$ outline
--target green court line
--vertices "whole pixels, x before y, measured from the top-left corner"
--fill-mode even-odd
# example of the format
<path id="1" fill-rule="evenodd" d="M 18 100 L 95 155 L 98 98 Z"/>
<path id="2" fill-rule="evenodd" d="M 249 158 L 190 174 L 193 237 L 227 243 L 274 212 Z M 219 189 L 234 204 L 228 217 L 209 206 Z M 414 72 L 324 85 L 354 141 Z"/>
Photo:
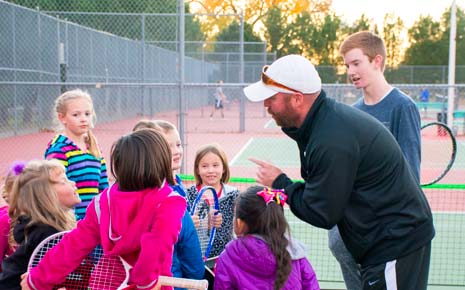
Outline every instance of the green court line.
<path id="1" fill-rule="evenodd" d="M 426 186 L 422 186 L 422 188 L 433 189 L 444 189 L 461 190 L 465 189 L 465 184 L 434 184 L 432 185 Z M 256 184 L 257 182 L 255 178 L 233 177 L 231 177 L 229 181 L 231 183 Z M 181 179 L 187 181 L 194 181 L 195 179 L 193 175 L 180 174 L 181 178 Z M 301 179 L 294 179 L 293 182 L 303 182 L 303 180 Z"/>

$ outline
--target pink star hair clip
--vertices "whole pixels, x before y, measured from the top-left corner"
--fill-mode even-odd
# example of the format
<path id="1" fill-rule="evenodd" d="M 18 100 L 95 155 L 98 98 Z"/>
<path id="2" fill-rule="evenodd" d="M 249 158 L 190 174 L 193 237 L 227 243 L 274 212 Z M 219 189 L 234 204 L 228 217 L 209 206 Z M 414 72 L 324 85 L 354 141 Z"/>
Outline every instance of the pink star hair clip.
<path id="1" fill-rule="evenodd" d="M 285 203 L 288 197 L 287 196 L 282 189 L 270 189 L 269 187 L 265 187 L 264 190 L 257 192 L 258 196 L 262 197 L 267 205 L 271 202 L 273 202 L 273 201 L 282 206 L 284 206 Z"/>

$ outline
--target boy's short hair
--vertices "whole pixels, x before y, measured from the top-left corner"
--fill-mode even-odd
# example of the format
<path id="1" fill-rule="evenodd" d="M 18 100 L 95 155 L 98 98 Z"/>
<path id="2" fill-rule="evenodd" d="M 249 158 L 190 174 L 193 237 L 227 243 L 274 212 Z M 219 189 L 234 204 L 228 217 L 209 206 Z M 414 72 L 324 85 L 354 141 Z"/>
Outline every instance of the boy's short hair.
<path id="1" fill-rule="evenodd" d="M 383 56 L 382 69 L 384 69 L 386 56 L 386 50 L 384 42 L 380 37 L 373 33 L 369 31 L 361 31 L 351 35 L 342 42 L 339 52 L 343 56 L 349 51 L 356 48 L 361 49 L 364 54 L 369 58 L 370 62 L 378 55 Z"/>

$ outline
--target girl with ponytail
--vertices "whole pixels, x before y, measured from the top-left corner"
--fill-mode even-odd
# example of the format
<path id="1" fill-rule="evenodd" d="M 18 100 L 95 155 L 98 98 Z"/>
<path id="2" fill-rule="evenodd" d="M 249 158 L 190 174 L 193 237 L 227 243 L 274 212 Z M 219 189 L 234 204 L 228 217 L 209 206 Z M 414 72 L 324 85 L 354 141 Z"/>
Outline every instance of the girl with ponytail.
<path id="1" fill-rule="evenodd" d="M 234 230 L 238 238 L 228 243 L 224 252 L 220 255 L 216 267 L 215 285 L 214 289 L 220 290 L 225 289 L 268 289 L 272 290 L 285 289 L 300 290 L 298 289 L 315 290 L 320 290 L 314 270 L 307 259 L 304 246 L 296 240 L 290 238 L 289 227 L 284 215 L 283 207 L 287 198 L 284 191 L 266 188 L 258 186 L 253 186 L 240 194 L 236 201 L 235 207 Z"/>

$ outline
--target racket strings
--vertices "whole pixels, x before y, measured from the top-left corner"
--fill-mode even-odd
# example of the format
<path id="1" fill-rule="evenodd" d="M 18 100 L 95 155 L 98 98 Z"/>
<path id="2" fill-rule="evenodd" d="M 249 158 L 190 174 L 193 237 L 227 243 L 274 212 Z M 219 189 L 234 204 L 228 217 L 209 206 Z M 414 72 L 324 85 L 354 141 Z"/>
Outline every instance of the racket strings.
<path id="1" fill-rule="evenodd" d="M 423 185 L 428 185 L 436 183 L 446 175 L 452 166 L 455 160 L 456 148 L 456 142 L 452 132 L 446 125 L 438 123 L 431 123 L 422 127 L 421 134 L 421 146 L 422 150 L 420 183 Z"/>
<path id="2" fill-rule="evenodd" d="M 194 214 L 199 218 L 199 224 L 197 230 L 199 240 L 202 254 L 206 260 L 208 257 L 213 242 L 216 230 L 214 226 L 214 215 L 217 211 L 218 205 L 218 200 L 214 195 L 213 191 L 209 189 L 202 189 L 200 194 L 198 203 L 195 205 Z"/>
<path id="3" fill-rule="evenodd" d="M 196 214 L 199 218 L 199 226 L 197 230 L 201 248 L 201 252 L 205 255 L 210 239 L 212 226 L 211 207 L 209 204 L 207 197 L 206 199 L 202 199 L 202 203 L 197 206 Z"/>
<path id="4" fill-rule="evenodd" d="M 104 254 L 101 246 L 97 246 L 89 255 L 85 257 L 79 265 L 74 271 L 67 275 L 65 282 L 55 286 L 53 289 L 65 288 L 68 290 L 86 290 L 119 289 L 126 287 L 130 268 L 129 264 L 124 264 L 118 255 L 116 256 Z M 61 240 L 62 236 L 50 240 L 40 247 L 39 251 L 34 255 L 32 257 L 29 268 L 31 269 L 36 267 L 48 251 L 54 247 Z"/>
<path id="5" fill-rule="evenodd" d="M 129 274 L 129 269 L 124 266 L 121 260 L 118 256 L 108 255 L 105 254 L 100 250 L 98 254 L 100 255 L 98 260 L 91 274 L 91 278 L 89 284 L 89 289 L 119 289 L 123 287 L 127 286 L 127 278 Z"/>

